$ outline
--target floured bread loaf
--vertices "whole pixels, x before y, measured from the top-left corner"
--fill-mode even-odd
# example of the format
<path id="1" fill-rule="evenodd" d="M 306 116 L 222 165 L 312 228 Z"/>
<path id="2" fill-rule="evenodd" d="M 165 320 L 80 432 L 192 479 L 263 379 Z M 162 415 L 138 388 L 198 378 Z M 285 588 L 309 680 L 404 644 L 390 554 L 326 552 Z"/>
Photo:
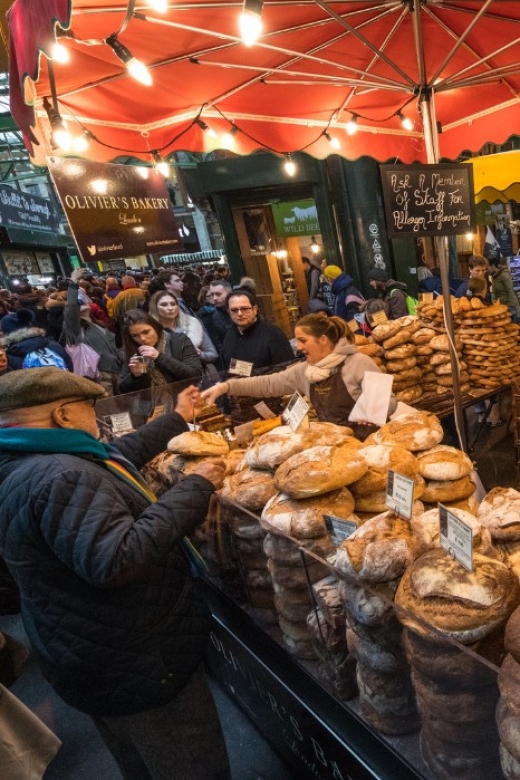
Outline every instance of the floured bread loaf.
<path id="1" fill-rule="evenodd" d="M 395 603 L 407 612 L 397 614 L 402 623 L 418 634 L 423 634 L 427 631 L 423 625 L 413 620 L 411 615 L 415 615 L 441 632 L 464 644 L 470 644 L 477 641 L 505 622 L 518 601 L 520 590 L 516 576 L 502 563 L 473 552 L 473 570 L 472 574 L 439 548 L 426 553 L 419 558 L 405 571 L 395 597 Z"/>
<path id="2" fill-rule="evenodd" d="M 223 486 L 218 492 L 222 499 L 231 501 L 252 511 L 257 511 L 263 508 L 269 499 L 277 493 L 272 474 L 266 471 L 249 469 L 244 469 L 237 472 L 229 477 L 225 478 Z"/>
<path id="3" fill-rule="evenodd" d="M 345 486 L 361 478 L 369 468 L 360 451 L 362 444 L 352 437 L 345 443 L 335 446 L 315 446 L 291 457 L 286 462 L 279 466 L 275 473 L 275 483 L 278 489 L 293 498 L 298 499 L 326 493 Z"/>
<path id="4" fill-rule="evenodd" d="M 428 503 L 456 501 L 462 500 L 470 497 L 476 490 L 476 486 L 469 476 L 465 476 L 459 479 L 442 481 L 426 480 L 426 486 L 422 495 L 423 500 Z"/>
<path id="5" fill-rule="evenodd" d="M 413 562 L 416 551 L 416 544 L 413 538 L 410 523 L 392 513 L 388 512 L 367 522 L 343 542 L 336 555 L 336 567 L 339 571 L 368 583 L 392 580 L 401 575 L 407 566 Z"/>
<path id="6" fill-rule="evenodd" d="M 170 452 L 174 452 L 190 456 L 226 456 L 229 452 L 229 447 L 226 441 L 222 437 L 217 434 L 204 431 L 187 431 L 171 439 L 167 444 L 167 448 Z"/>
<path id="7" fill-rule="evenodd" d="M 376 326 L 373 330 L 371 335 L 375 342 L 379 343 L 395 335 L 401 328 L 401 324 L 396 320 L 390 320 Z"/>
<path id="8" fill-rule="evenodd" d="M 269 500 L 262 511 L 261 522 L 268 531 L 276 530 L 284 534 L 300 539 L 317 537 L 327 533 L 323 515 L 327 514 L 346 520 L 351 520 L 354 507 L 354 500 L 348 489 L 343 488 L 338 490 L 306 499 L 295 500 L 283 493 L 278 493 Z"/>
<path id="9" fill-rule="evenodd" d="M 437 445 L 428 450 L 420 452 L 417 456 L 418 466 L 418 471 L 424 478 L 438 481 L 449 480 L 456 480 L 468 475 L 472 472 L 473 465 L 471 459 L 462 451 L 446 445 Z"/>
<path id="10" fill-rule="evenodd" d="M 393 603 L 395 595 L 399 582 L 399 578 L 390 581 L 371 584 L 369 588 L 355 586 L 348 582 L 340 580 L 338 584 L 338 594 L 350 614 L 360 623 L 370 626 L 382 626 L 395 619 Z"/>
<path id="11" fill-rule="evenodd" d="M 308 429 L 293 432 L 289 426 L 280 426 L 258 437 L 246 452 L 246 462 L 251 468 L 274 469 L 290 457 L 314 446 L 321 445 L 332 445 L 339 444 L 353 436 L 350 428 L 329 423 L 311 422 Z"/>
<path id="12" fill-rule="evenodd" d="M 412 517 L 411 522 L 412 531 L 418 542 L 420 548 L 423 552 L 440 546 L 440 534 L 439 511 L 437 507 L 429 510 L 418 516 Z M 482 525 L 472 513 L 451 507 L 450 511 L 463 522 L 472 529 L 473 537 L 473 546 L 475 550 L 481 544 L 482 532 Z"/>
<path id="13" fill-rule="evenodd" d="M 515 541 L 520 539 L 520 492 L 512 488 L 495 487 L 488 493 L 480 504 L 477 516 L 482 523 L 490 529 L 493 538 L 500 541 Z"/>
<path id="14" fill-rule="evenodd" d="M 271 533 L 267 533 L 263 543 L 263 550 L 266 556 L 285 566 L 302 566 L 302 560 L 300 552 L 300 547 L 304 547 L 322 559 L 332 554 L 335 549 L 330 540 L 329 536 L 325 534 L 321 536 L 310 539 L 304 539 L 297 543 L 283 536 L 279 536 Z"/>
<path id="15" fill-rule="evenodd" d="M 420 451 L 429 449 L 442 441 L 443 435 L 443 430 L 439 419 L 431 413 L 419 411 L 415 413 L 407 413 L 396 416 L 371 436 L 372 443 L 400 446 L 411 451 Z"/>
<path id="16" fill-rule="evenodd" d="M 356 513 L 383 512 L 387 510 L 386 501 L 386 489 L 366 495 L 355 496 L 355 509 Z M 415 501 L 422 497 L 426 486 L 425 480 L 419 475 L 414 476 L 414 487 L 413 496 Z"/>
<path id="17" fill-rule="evenodd" d="M 416 458 L 406 449 L 388 444 L 382 445 L 371 445 L 363 447 L 361 452 L 368 465 L 369 469 L 365 475 L 351 485 L 351 491 L 355 497 L 386 489 L 387 475 L 389 469 L 412 479 L 417 473 L 417 465 Z"/>
<path id="18" fill-rule="evenodd" d="M 466 511 L 476 516 L 479 508 L 479 503 L 476 497 L 476 492 L 473 495 L 466 499 L 455 501 L 450 501 L 444 502 L 445 506 L 450 509 L 454 508 Z M 432 509 L 437 509 L 438 507 L 436 503 L 432 503 L 424 502 L 425 511 Z"/>

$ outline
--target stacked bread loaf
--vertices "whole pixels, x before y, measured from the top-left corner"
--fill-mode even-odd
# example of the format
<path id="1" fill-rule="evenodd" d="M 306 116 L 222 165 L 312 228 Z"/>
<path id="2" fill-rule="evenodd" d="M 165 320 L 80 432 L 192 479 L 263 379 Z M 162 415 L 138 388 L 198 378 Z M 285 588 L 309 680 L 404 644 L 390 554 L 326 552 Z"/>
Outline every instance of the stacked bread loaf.
<path id="1" fill-rule="evenodd" d="M 386 371 L 394 376 L 393 390 L 398 400 L 408 403 L 418 400 L 422 394 L 422 370 L 417 364 L 416 346 L 413 340 L 414 333 L 419 328 L 418 319 L 411 317 L 404 317 L 397 320 L 390 320 L 375 327 L 372 334 L 373 340 L 383 348 L 383 359 Z"/>
<path id="2" fill-rule="evenodd" d="M 317 670 L 318 676 L 322 681 L 338 698 L 346 700 L 357 695 L 356 666 L 355 658 L 348 650 L 346 631 L 346 615 L 343 603 L 339 595 L 338 580 L 334 575 L 329 575 L 312 585 L 314 606 L 307 618 L 308 626 L 315 645 L 317 655 L 320 661 Z"/>
<path id="3" fill-rule="evenodd" d="M 421 321 L 421 327 L 417 329 L 413 335 L 413 343 L 415 344 L 416 352 L 417 365 L 421 370 L 422 375 L 421 382 L 424 393 L 436 392 L 437 385 L 435 372 L 431 363 L 431 359 L 434 351 L 430 344 L 431 340 L 437 335 L 437 331 L 430 327 L 423 326 Z"/>
<path id="4" fill-rule="evenodd" d="M 430 365 L 435 375 L 436 388 L 436 392 L 440 394 L 453 391 L 453 376 L 458 367 L 459 375 L 460 389 L 461 393 L 468 392 L 470 388 L 469 381 L 469 376 L 466 365 L 462 359 L 462 343 L 458 336 L 455 336 L 454 345 L 458 360 L 458 365 L 453 365 L 450 354 L 449 341 L 447 334 L 438 334 L 431 339 L 430 343 L 433 353 L 430 358 Z"/>
<path id="5" fill-rule="evenodd" d="M 518 601 L 519 585 L 512 571 L 501 562 L 473 550 L 473 571 L 469 572 L 438 547 L 422 555 L 405 572 L 397 590 L 395 601 L 399 608 L 398 617 L 406 627 L 405 648 L 412 667 L 412 676 L 422 723 L 420 739 L 422 756 L 433 777 L 442 780 L 455 777 L 461 780 L 472 780 L 476 777 L 497 778 L 501 776 L 498 755 L 498 737 L 494 717 L 498 694 L 496 676 L 488 666 L 458 648 L 451 640 L 455 640 L 495 662 L 500 651 L 500 631 Z"/>
<path id="6" fill-rule="evenodd" d="M 508 383 L 520 371 L 520 350 L 518 346 L 519 326 L 511 322 L 511 317 L 507 307 L 503 304 L 497 303 L 486 307 L 479 301 L 472 298 L 472 303 L 481 305 L 477 308 L 473 308 L 466 312 L 459 331 L 463 344 L 463 356 L 467 365 L 472 385 L 489 389 Z"/>
<path id="7" fill-rule="evenodd" d="M 392 601 L 400 578 L 405 570 L 413 561 L 417 551 L 409 523 L 389 511 L 367 521 L 342 544 L 336 554 L 336 568 L 344 577 L 340 591 L 345 603 L 347 618 L 347 645 L 357 661 L 357 676 L 361 713 L 371 725 L 386 734 L 406 733 L 417 728 L 419 724 L 410 672 L 401 644 L 402 628 L 394 613 Z"/>
<path id="8" fill-rule="evenodd" d="M 520 606 L 512 614 L 507 624 L 505 636 L 505 646 L 508 653 L 502 664 L 499 677 L 500 698 L 496 713 L 496 719 L 500 740 L 499 752 L 503 775 L 508 780 L 517 780 L 520 776 Z"/>
<path id="9" fill-rule="evenodd" d="M 374 341 L 373 338 L 355 334 L 355 346 L 357 347 L 358 351 L 372 358 L 372 359 L 384 374 L 386 370 L 383 358 L 384 354 L 384 350 L 382 346 Z"/>
<path id="10" fill-rule="evenodd" d="M 440 502 L 450 507 L 455 506 L 462 508 L 475 509 L 474 504 L 469 502 L 476 490 L 476 486 L 471 477 L 473 466 L 471 459 L 463 452 L 453 447 L 445 445 L 437 445 L 429 449 L 417 453 L 418 472 L 425 480 L 425 488 L 422 494 L 422 500 L 426 508 L 431 508 Z M 465 506 L 462 502 L 466 502 Z"/>
<path id="11" fill-rule="evenodd" d="M 418 474 L 418 468 L 415 456 L 408 450 L 400 446 L 388 444 L 367 444 L 368 440 L 360 451 L 368 466 L 368 471 L 359 479 L 349 486 L 355 500 L 355 512 L 362 519 L 386 511 L 386 490 L 389 468 L 415 481 L 414 498 L 419 499 L 425 487 L 424 479 Z"/>

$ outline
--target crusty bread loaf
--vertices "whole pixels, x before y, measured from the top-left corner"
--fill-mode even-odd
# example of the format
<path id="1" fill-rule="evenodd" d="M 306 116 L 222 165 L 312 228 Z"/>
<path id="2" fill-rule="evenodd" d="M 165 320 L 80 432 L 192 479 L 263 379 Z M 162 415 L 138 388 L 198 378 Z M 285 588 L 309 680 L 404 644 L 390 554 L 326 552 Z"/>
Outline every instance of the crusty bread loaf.
<path id="1" fill-rule="evenodd" d="M 283 493 L 278 493 L 269 500 L 262 511 L 261 522 L 266 529 L 280 532 L 298 539 L 306 539 L 320 536 L 327 532 L 324 520 L 324 515 L 330 515 L 346 520 L 356 522 L 357 518 L 353 518 L 354 502 L 353 496 L 347 488 L 342 488 L 331 492 L 314 496 L 304 499 L 295 500 Z"/>
<path id="2" fill-rule="evenodd" d="M 410 404 L 416 401 L 422 397 L 424 390 L 421 385 L 416 384 L 401 390 L 396 390 L 395 395 L 396 399 L 401 402 Z"/>
<path id="3" fill-rule="evenodd" d="M 381 444 L 386 443 L 403 447 L 412 451 L 420 451 L 428 449 L 441 442 L 443 437 L 443 430 L 439 419 L 431 413 L 418 411 L 414 413 L 407 413 L 398 415 L 379 429 L 374 435 L 374 443 Z"/>
<path id="4" fill-rule="evenodd" d="M 275 484 L 280 491 L 289 495 L 289 497 L 298 499 L 326 493 L 352 483 L 361 477 L 369 469 L 360 451 L 362 444 L 352 437 L 349 441 L 337 446 L 315 446 L 291 457 L 284 463 L 279 466 L 275 473 Z"/>
<path id="5" fill-rule="evenodd" d="M 396 334 L 401 328 L 401 324 L 396 320 L 389 320 L 375 327 L 372 332 L 372 337 L 375 342 L 380 343 Z"/>
<path id="6" fill-rule="evenodd" d="M 411 522 L 412 531 L 418 542 L 421 552 L 425 552 L 430 549 L 440 546 L 440 533 L 439 512 L 438 507 L 426 511 L 420 515 L 412 517 Z M 481 533 L 482 525 L 473 514 L 460 509 L 452 508 L 449 510 L 464 523 L 472 529 L 473 537 L 473 548 L 477 549 L 481 541 Z"/>
<path id="7" fill-rule="evenodd" d="M 289 426 L 281 426 L 258 437 L 247 450 L 245 457 L 247 463 L 251 468 L 274 469 L 293 455 L 311 447 L 323 444 L 338 444 L 352 437 L 352 432 L 350 428 L 329 423 L 311 422 L 308 429 L 304 429 L 293 432 Z"/>
<path id="8" fill-rule="evenodd" d="M 390 337 L 384 340 L 382 345 L 385 351 L 392 350 L 400 346 L 412 341 L 413 333 L 411 329 L 407 328 L 401 328 L 397 333 Z"/>
<path id="9" fill-rule="evenodd" d="M 386 487 L 385 489 L 361 495 L 355 496 L 355 511 L 360 513 L 373 512 L 382 512 L 386 511 Z M 419 475 L 415 475 L 414 480 L 414 485 L 413 496 L 415 501 L 421 498 L 426 486 L 425 480 Z"/>
<path id="10" fill-rule="evenodd" d="M 414 333 L 412 339 L 413 343 L 417 345 L 422 345 L 429 344 L 432 338 L 436 335 L 436 331 L 432 328 L 422 327 Z"/>
<path id="11" fill-rule="evenodd" d="M 444 502 L 449 501 L 456 501 L 468 498 L 476 491 L 476 486 L 470 476 L 464 476 L 459 479 L 438 481 L 434 480 L 426 480 L 426 486 L 422 496 L 424 501 L 428 503 Z"/>
<path id="12" fill-rule="evenodd" d="M 490 529 L 491 534 L 494 539 L 502 541 L 515 541 L 520 539 L 520 492 L 512 488 L 496 487 L 489 491 L 479 506 L 478 517 L 481 522 Z"/>
<path id="13" fill-rule="evenodd" d="M 250 469 L 244 469 L 226 478 L 223 485 L 219 492 L 222 499 L 231 501 L 252 511 L 256 511 L 261 510 L 270 498 L 276 494 L 276 490 L 273 475 L 266 471 Z"/>
<path id="14" fill-rule="evenodd" d="M 407 477 L 413 478 L 417 473 L 417 462 L 415 457 L 410 451 L 398 446 L 388 444 L 364 446 L 361 452 L 369 467 L 365 475 L 351 485 L 350 489 L 355 497 L 369 494 L 375 491 L 380 491 L 386 488 L 388 469 L 393 470 Z"/>
<path id="15" fill-rule="evenodd" d="M 420 556 L 404 573 L 396 594 L 395 601 L 405 611 L 397 613 L 400 621 L 418 634 L 428 633 L 423 624 L 414 620 L 412 616 L 416 616 L 442 633 L 464 644 L 470 644 L 489 634 L 505 622 L 518 602 L 520 587 L 516 578 L 506 565 L 475 552 L 473 554 L 473 572 L 468 571 L 441 549 L 434 549 Z"/>
<path id="16" fill-rule="evenodd" d="M 418 471 L 424 478 L 438 481 L 449 480 L 456 480 L 468 475 L 471 473 L 473 466 L 471 459 L 462 451 L 450 446 L 444 445 L 436 445 L 430 449 L 417 454 Z"/>
<path id="17" fill-rule="evenodd" d="M 174 452 L 190 456 L 226 456 L 229 452 L 229 445 L 220 435 L 204 431 L 189 431 L 172 438 L 167 444 L 167 448 L 170 452 Z"/>

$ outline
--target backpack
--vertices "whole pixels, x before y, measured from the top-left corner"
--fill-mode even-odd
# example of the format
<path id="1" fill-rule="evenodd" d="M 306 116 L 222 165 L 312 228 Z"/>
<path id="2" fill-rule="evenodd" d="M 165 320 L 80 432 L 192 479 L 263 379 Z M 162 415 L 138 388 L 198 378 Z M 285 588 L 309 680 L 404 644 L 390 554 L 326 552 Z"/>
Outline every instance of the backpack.
<path id="1" fill-rule="evenodd" d="M 417 314 L 417 310 L 418 300 L 409 294 L 403 291 L 405 298 L 408 314 L 414 316 Z M 392 296 L 394 292 L 396 292 L 398 288 L 394 288 L 389 295 Z"/>
<path id="2" fill-rule="evenodd" d="M 54 367 L 65 370 L 68 370 L 67 366 L 63 358 L 57 353 L 47 347 L 43 347 L 28 353 L 25 357 L 22 364 L 22 368 L 49 367 Z"/>

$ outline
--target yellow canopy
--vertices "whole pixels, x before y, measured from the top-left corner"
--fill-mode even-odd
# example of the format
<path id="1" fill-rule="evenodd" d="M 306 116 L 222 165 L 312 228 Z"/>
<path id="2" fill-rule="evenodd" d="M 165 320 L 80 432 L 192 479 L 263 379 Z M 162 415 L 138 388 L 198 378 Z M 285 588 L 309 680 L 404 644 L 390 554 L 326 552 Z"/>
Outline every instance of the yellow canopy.
<path id="1" fill-rule="evenodd" d="M 475 200 L 476 204 L 486 200 L 489 204 L 499 200 L 505 203 L 510 200 L 520 201 L 520 150 L 473 158 L 468 161 L 473 167 Z"/>

